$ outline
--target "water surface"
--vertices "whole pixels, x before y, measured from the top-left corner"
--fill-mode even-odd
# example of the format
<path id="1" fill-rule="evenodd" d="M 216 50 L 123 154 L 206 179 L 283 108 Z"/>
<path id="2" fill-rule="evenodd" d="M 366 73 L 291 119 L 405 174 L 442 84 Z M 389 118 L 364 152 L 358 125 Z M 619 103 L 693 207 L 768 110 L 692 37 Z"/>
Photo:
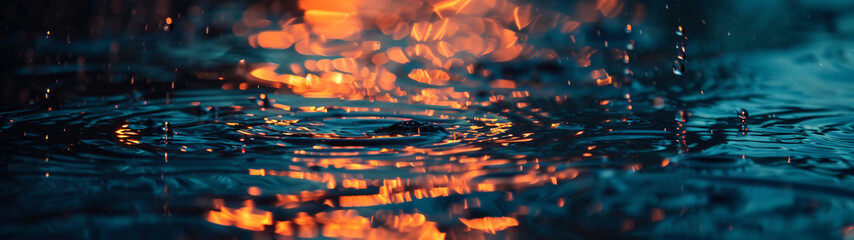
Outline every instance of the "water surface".
<path id="1" fill-rule="evenodd" d="M 854 118 L 851 114 L 854 101 L 854 45 L 846 19 L 818 5 L 801 11 L 823 12 L 836 29 L 825 29 L 817 22 L 806 35 L 780 31 L 756 41 L 747 34 L 755 28 L 714 21 L 731 16 L 718 12 L 687 18 L 691 10 L 723 7 L 694 4 L 664 4 L 641 1 L 599 1 L 624 5 L 623 12 L 599 5 L 600 19 L 580 23 L 577 30 L 563 32 L 564 24 L 538 35 L 511 18 L 505 26 L 531 48 L 553 50 L 558 57 L 549 59 L 547 50 L 527 59 L 524 51 L 510 61 L 490 55 L 461 59 L 466 65 L 445 68 L 446 80 L 421 53 L 402 53 L 413 62 L 380 64 L 368 58 L 352 58 L 369 67 L 377 88 L 336 64 L 336 70 L 312 70 L 306 61 L 326 59 L 295 50 L 251 45 L 253 35 L 235 31 L 200 27 L 217 19 L 194 11 L 225 12 L 246 19 L 245 5 L 212 6 L 201 1 L 151 25 L 152 30 L 71 41 L 50 33 L 35 40 L 16 59 L 23 60 L 4 76 L 5 85 L 18 90 L 2 108 L 0 130 L 2 165 L 0 235 L 9 238 L 113 239 L 118 238 L 163 239 L 377 238 L 400 239 L 536 238 L 541 239 L 854 239 L 854 165 Z M 387 40 L 381 50 L 424 42 L 415 34 L 412 41 Z M 310 77 L 287 68 L 294 62 L 321 79 L 312 86 Z M 547 9 L 550 2 L 513 2 L 532 9 Z M 633 21 L 637 9 L 650 9 L 647 22 Z M 384 73 L 397 76 L 393 83 L 383 82 Z M 792 6 L 768 3 L 769 7 L 792 10 Z M 764 15 L 737 19 L 760 22 Z M 793 43 L 778 43 L 777 38 L 793 39 Z M 354 75 L 354 85 L 341 84 Z"/>

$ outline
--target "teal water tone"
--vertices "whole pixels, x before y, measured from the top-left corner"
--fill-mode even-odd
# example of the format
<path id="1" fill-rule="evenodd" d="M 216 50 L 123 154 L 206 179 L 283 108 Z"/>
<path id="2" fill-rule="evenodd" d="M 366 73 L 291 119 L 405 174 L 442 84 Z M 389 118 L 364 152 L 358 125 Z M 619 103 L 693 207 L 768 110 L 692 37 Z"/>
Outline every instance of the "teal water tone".
<path id="1" fill-rule="evenodd" d="M 3 59 L 0 114 L 0 239 L 336 239 L 854 239 L 854 30 L 854 5 L 845 1 L 750 1 L 695 2 L 683 1 L 505 1 L 477 11 L 442 1 L 390 1 L 400 19 L 365 10 L 367 5 L 356 5 L 351 15 L 336 15 L 338 8 L 292 1 L 160 1 L 152 6 L 136 1 L 119 0 L 75 5 L 43 0 L 57 14 L 45 16 L 34 3 L 7 3 L 4 10 L 16 12 L 2 22 L 11 35 L 2 37 Z M 456 34 L 479 32 L 457 41 L 422 22 L 446 23 L 446 18 L 461 22 Z M 305 48 L 286 40 L 306 26 L 307 36 L 324 44 Z M 323 27 L 311 18 L 347 18 L 346 23 Z M 354 42 L 375 44 L 358 53 L 339 50 Z M 597 17 L 589 20 L 579 10 L 594 9 Z M 354 31 L 327 31 L 343 25 Z M 421 8 L 394 4 L 420 3 Z M 277 37 L 265 40 L 264 30 Z"/>

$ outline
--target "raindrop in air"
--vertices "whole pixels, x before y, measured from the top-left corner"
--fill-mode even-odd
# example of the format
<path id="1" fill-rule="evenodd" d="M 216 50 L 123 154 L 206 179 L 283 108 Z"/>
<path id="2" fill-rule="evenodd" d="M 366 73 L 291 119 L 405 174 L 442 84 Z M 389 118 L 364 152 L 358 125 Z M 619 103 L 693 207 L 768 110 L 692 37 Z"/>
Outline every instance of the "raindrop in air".
<path id="1" fill-rule="evenodd" d="M 673 73 L 678 76 L 682 76 L 684 74 L 685 70 L 685 63 L 681 60 L 675 60 L 673 64 Z"/>
<path id="2" fill-rule="evenodd" d="M 684 40 L 680 40 L 675 46 L 675 48 L 679 51 L 684 51 L 684 50 L 686 46 L 686 42 Z"/>
<path id="3" fill-rule="evenodd" d="M 169 31 L 171 30 L 171 26 L 173 21 L 171 17 L 167 17 L 164 22 L 163 26 L 163 30 L 168 32 Z"/>
<path id="4" fill-rule="evenodd" d="M 675 34 L 683 38 L 679 38 L 675 46 L 677 50 L 677 58 L 673 64 L 673 71 L 675 75 L 680 76 L 684 75 L 685 71 L 686 60 L 686 39 L 687 39 L 684 35 L 682 26 L 678 26 Z"/>

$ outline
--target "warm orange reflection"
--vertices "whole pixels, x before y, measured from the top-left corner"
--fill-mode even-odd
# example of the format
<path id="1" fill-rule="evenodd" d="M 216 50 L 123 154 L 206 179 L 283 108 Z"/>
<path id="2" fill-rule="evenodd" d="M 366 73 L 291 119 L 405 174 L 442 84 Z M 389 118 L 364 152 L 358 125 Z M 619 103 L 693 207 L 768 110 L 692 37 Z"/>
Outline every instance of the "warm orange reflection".
<path id="1" fill-rule="evenodd" d="M 481 169 L 485 167 L 508 164 L 508 160 L 481 158 L 465 158 L 458 161 L 464 164 L 452 163 L 430 167 L 430 171 L 440 171 L 457 172 L 461 174 L 445 175 L 436 175 L 430 174 L 408 179 L 399 178 L 374 180 L 360 179 L 345 179 L 338 182 L 333 174 L 302 170 L 279 170 L 249 169 L 250 175 L 263 176 L 280 176 L 307 180 L 325 183 L 328 189 L 348 188 L 355 189 L 365 189 L 369 186 L 378 187 L 378 191 L 372 194 L 354 195 L 342 195 L 333 198 L 338 206 L 331 202 L 325 204 L 335 207 L 364 207 L 411 202 L 420 199 L 443 197 L 468 194 L 474 192 L 490 192 L 509 189 L 519 189 L 548 184 L 557 184 L 561 181 L 571 180 L 578 176 L 578 170 L 572 169 L 566 169 L 559 171 L 551 170 L 545 174 L 535 169 L 530 170 L 526 173 L 506 178 L 490 178 L 474 181 L 478 177 L 490 173 Z M 290 209 L 298 207 L 301 203 L 309 201 L 317 201 L 332 198 L 322 191 L 311 192 L 305 191 L 298 195 L 277 195 L 279 200 L 278 206 Z M 422 168 L 414 165 L 407 165 L 415 170 Z"/>
<path id="2" fill-rule="evenodd" d="M 306 57 L 281 69 L 275 64 L 253 64 L 248 75 L 251 79 L 267 82 L 272 86 L 289 88 L 301 96 L 358 100 L 365 99 L 393 102 L 402 101 L 462 108 L 472 104 L 469 92 L 456 91 L 455 87 L 441 88 L 452 82 L 464 82 L 472 76 L 463 73 L 491 77 L 490 70 L 475 71 L 474 64 L 482 60 L 503 62 L 525 59 L 560 60 L 554 49 L 539 49 L 526 42 L 533 36 L 539 36 L 553 29 L 570 36 L 566 39 L 575 41 L 572 35 L 581 24 L 595 21 L 599 16 L 614 17 L 622 10 L 623 4 L 617 0 L 582 1 L 577 4 L 578 16 L 568 16 L 558 12 L 529 5 L 520 5 L 508 0 L 300 0 L 298 6 L 304 13 L 301 18 L 280 19 L 281 30 L 260 31 L 247 37 L 251 46 L 270 49 L 290 49 Z M 271 21 L 261 19 L 263 5 L 255 4 L 243 15 L 239 35 L 251 28 L 259 28 L 269 25 Z M 588 46 L 570 53 L 580 67 L 590 66 L 590 57 L 598 51 Z M 513 80 L 494 80 L 488 85 L 494 88 L 516 88 Z M 418 88 L 397 84 L 403 77 L 429 85 Z M 600 85 L 608 85 L 609 77 L 594 77 Z M 399 72 L 407 66 L 420 66 L 408 72 Z M 477 82 L 463 85 L 477 86 Z M 375 30 L 382 34 L 367 33 Z"/>
<path id="3" fill-rule="evenodd" d="M 458 218 L 461 222 L 470 228 L 479 230 L 487 232 L 494 234 L 498 231 L 501 231 L 514 226 L 518 226 L 518 222 L 515 218 L 505 217 L 483 217 L 485 218 L 470 219 Z"/>
<path id="4" fill-rule="evenodd" d="M 272 212 L 260 210 L 254 208 L 254 203 L 251 199 L 244 202 L 244 207 L 237 209 L 233 209 L 220 206 L 219 211 L 211 211 L 208 215 L 207 221 L 221 225 L 232 226 L 244 229 L 256 231 L 264 231 L 265 226 L 272 225 Z"/>
<path id="5" fill-rule="evenodd" d="M 534 94 L 524 82 L 505 78 L 502 72 L 480 66 L 484 62 L 506 62 L 526 60 L 567 62 L 581 68 L 587 79 L 599 86 L 619 85 L 620 81 L 591 60 L 600 54 L 613 52 L 586 46 L 575 46 L 561 50 L 539 48 L 529 43 L 530 39 L 552 32 L 565 37 L 566 43 L 575 43 L 575 36 L 587 25 L 603 17 L 614 17 L 624 8 L 620 0 L 600 0 L 580 1 L 573 16 L 507 0 L 298 0 L 301 17 L 280 19 L 276 22 L 265 20 L 259 12 L 264 6 L 255 4 L 247 10 L 234 33 L 248 38 L 250 46 L 289 53 L 288 58 L 276 63 L 245 63 L 247 78 L 275 87 L 286 88 L 302 97 L 331 98 L 424 104 L 459 109 L 475 105 L 483 106 L 527 98 Z M 445 234 L 424 215 L 379 210 L 372 216 L 360 216 L 360 212 L 393 204 L 407 205 L 423 199 L 440 198 L 448 199 L 477 192 L 506 192 L 506 199 L 513 200 L 512 190 L 559 184 L 575 179 L 580 173 L 577 169 L 545 165 L 540 169 L 540 160 L 521 154 L 509 156 L 482 155 L 483 146 L 470 143 L 487 142 L 505 146 L 533 141 L 532 133 L 513 133 L 514 123 L 501 116 L 458 117 L 451 113 L 430 109 L 422 111 L 393 110 L 397 113 L 473 122 L 478 124 L 451 126 L 448 138 L 429 144 L 382 148 L 329 146 L 322 144 L 292 149 L 290 162 L 277 169 L 248 169 L 249 176 L 270 178 L 285 177 L 315 182 L 320 190 L 276 194 L 264 191 L 264 195 L 275 198 L 271 206 L 289 211 L 302 211 L 306 205 L 337 209 L 329 212 L 301 212 L 276 218 L 284 221 L 273 221 L 271 212 L 255 209 L 251 200 L 238 209 L 225 208 L 220 199 L 208 216 L 209 222 L 256 231 L 274 232 L 281 236 L 304 238 L 393 239 L 445 239 Z M 282 132 L 282 137 L 346 140 L 382 138 L 393 141 L 406 136 L 363 135 L 359 136 L 315 131 L 323 122 L 304 122 L 264 118 L 266 124 L 292 128 L 291 132 Z M 480 199 L 467 199 L 442 219 L 457 219 L 469 228 L 493 234 L 520 224 L 514 217 L 461 218 L 463 210 L 480 206 Z M 347 112 L 381 112 L 380 108 L 306 106 L 295 103 L 276 102 L 265 95 L 265 107 L 300 113 L 324 113 L 343 110 Z M 531 115 L 547 117 L 549 113 L 526 102 L 514 102 L 516 108 Z M 366 171 L 387 169 L 408 174 L 371 178 L 361 174 Z M 115 132 L 123 142 L 134 144 L 125 126 Z M 239 133 L 245 136 L 264 137 L 264 133 L 239 128 Z M 247 188 L 248 196 L 262 197 L 261 188 Z M 560 123 L 539 122 L 535 118 L 531 123 L 560 128 Z M 512 168 L 514 175 L 495 177 L 495 173 L 503 172 Z M 618 51 L 619 60 L 628 62 L 628 53 Z M 594 146 L 577 158 L 592 157 Z M 529 209 L 522 206 L 515 214 L 528 215 Z M 485 95 L 470 89 L 491 89 Z M 394 154 L 395 160 L 374 156 Z M 248 83 L 231 88 L 249 89 Z M 568 100 L 565 95 L 556 97 L 556 101 Z M 609 106 L 610 100 L 602 100 L 600 105 Z M 642 166 L 632 166 L 632 170 L 639 170 Z M 557 205 L 564 206 L 562 198 Z"/>
<path id="6" fill-rule="evenodd" d="M 439 231 L 435 222 L 428 221 L 423 214 L 408 214 L 404 213 L 394 214 L 381 210 L 369 218 L 360 216 L 356 210 L 336 210 L 329 212 L 322 212 L 312 215 L 305 212 L 300 212 L 291 220 L 273 222 L 271 212 L 258 210 L 251 207 L 251 200 L 248 200 L 246 207 L 235 209 L 219 206 L 220 211 L 210 211 L 208 221 L 220 225 L 231 226 L 254 231 L 264 231 L 268 227 L 274 229 L 275 234 L 279 235 L 303 238 L 314 238 L 319 237 L 351 239 L 422 239 L 426 240 L 433 239 L 437 240 L 444 239 L 446 234 Z M 372 226 L 372 222 L 380 222 L 385 224 L 376 227 Z M 216 200 L 215 204 L 222 204 L 222 200 Z"/>
<path id="7" fill-rule="evenodd" d="M 132 129 L 130 129 L 128 124 L 125 124 L 115 131 L 115 135 L 118 139 L 118 141 L 124 143 L 128 145 L 136 145 L 140 144 L 140 142 L 139 138 L 141 137 L 140 134 Z"/>

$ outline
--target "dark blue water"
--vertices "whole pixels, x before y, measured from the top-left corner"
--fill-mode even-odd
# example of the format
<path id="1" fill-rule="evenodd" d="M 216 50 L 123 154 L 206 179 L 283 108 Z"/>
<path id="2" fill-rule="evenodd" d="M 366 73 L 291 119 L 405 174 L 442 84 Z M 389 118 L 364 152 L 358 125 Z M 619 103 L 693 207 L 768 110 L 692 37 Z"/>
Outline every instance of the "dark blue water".
<path id="1" fill-rule="evenodd" d="M 854 33 L 845 1 L 814 4 L 808 2 L 704 3 L 625 1 L 620 14 L 583 23 L 574 35 L 578 42 L 554 41 L 560 30 L 529 36 L 530 47 L 555 49 L 559 58 L 495 61 L 486 57 L 471 59 L 477 71 L 447 71 L 466 80 L 417 81 L 410 71 L 424 67 L 416 60 L 387 69 L 396 76 L 394 95 L 372 94 L 367 86 L 345 94 L 333 84 L 305 93 L 297 87 L 271 83 L 249 73 L 272 63 L 277 74 L 285 74 L 288 64 L 314 59 L 292 51 L 251 47 L 232 25 L 250 4 L 176 3 L 164 8 L 171 20 L 156 19 L 149 31 L 120 15 L 141 5 L 124 0 L 97 19 L 127 19 L 126 27 L 83 38 L 54 25 L 50 34 L 29 26 L 4 39 L 14 63 L 4 69 L 4 99 L 0 127 L 0 237 L 12 239 L 288 239 L 292 238 L 483 239 L 854 239 L 854 108 Z M 572 16 L 573 8 L 546 1 L 534 2 L 533 9 L 555 9 Z M 586 67 L 576 56 L 596 49 Z M 753 14 L 756 5 L 784 12 Z M 33 6 L 16 3 L 6 9 L 26 9 Z M 310 95 L 332 90 L 333 96 Z"/>

